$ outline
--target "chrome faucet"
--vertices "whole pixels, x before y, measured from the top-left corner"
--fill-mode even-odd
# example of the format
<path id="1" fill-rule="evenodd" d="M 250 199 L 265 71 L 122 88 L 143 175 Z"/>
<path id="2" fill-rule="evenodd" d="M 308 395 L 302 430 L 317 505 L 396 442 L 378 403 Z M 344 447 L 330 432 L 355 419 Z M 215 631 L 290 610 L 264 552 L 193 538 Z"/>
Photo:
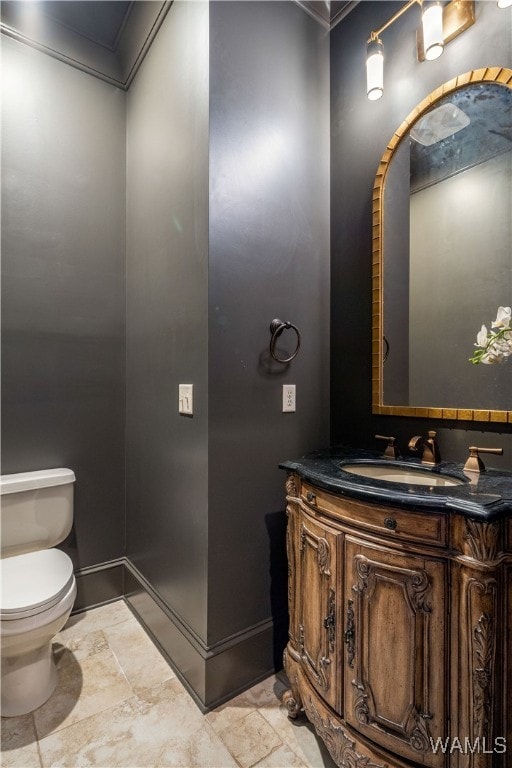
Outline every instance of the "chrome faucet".
<path id="1" fill-rule="evenodd" d="M 415 436 L 410 439 L 408 446 L 409 450 L 416 452 L 421 449 L 421 464 L 435 465 L 441 462 L 441 458 L 439 448 L 436 439 L 436 431 L 429 431 L 427 439 L 422 436 Z"/>

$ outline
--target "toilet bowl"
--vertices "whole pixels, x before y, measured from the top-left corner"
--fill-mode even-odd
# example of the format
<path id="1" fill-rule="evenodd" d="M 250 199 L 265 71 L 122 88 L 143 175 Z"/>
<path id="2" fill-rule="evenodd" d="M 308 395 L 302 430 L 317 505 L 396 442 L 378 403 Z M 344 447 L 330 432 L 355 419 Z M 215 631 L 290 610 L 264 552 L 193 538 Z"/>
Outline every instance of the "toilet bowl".
<path id="1" fill-rule="evenodd" d="M 14 716 L 28 713 L 43 704 L 54 690 L 57 680 L 57 672 L 52 651 L 52 640 L 65 624 L 71 612 L 76 594 L 76 583 L 70 558 L 62 551 L 53 547 L 68 535 L 72 525 L 74 473 L 69 469 L 54 470 L 5 475 L 0 478 L 1 508 L 1 553 L 0 568 L 1 712 L 2 716 Z"/>

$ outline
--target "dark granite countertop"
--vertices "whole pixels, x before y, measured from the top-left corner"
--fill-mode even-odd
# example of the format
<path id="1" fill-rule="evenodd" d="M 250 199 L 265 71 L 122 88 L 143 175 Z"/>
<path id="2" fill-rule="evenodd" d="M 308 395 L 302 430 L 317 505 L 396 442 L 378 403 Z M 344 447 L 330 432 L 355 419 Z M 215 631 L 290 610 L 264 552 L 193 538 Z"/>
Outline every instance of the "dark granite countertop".
<path id="1" fill-rule="evenodd" d="M 295 472 L 305 480 L 331 493 L 370 502 L 415 510 L 455 512 L 484 521 L 491 521 L 512 515 L 512 472 L 489 468 L 483 473 L 474 476 L 464 473 L 462 464 L 443 462 L 431 468 L 423 465 L 415 458 L 385 459 L 380 452 L 352 448 L 348 446 L 339 446 L 307 454 L 299 459 L 286 461 L 279 465 L 282 469 Z M 416 468 L 437 475 L 447 475 L 464 480 L 463 484 L 446 487 L 389 482 L 368 477 L 359 476 L 342 470 L 343 464 L 354 463 L 377 463 L 397 467 Z"/>

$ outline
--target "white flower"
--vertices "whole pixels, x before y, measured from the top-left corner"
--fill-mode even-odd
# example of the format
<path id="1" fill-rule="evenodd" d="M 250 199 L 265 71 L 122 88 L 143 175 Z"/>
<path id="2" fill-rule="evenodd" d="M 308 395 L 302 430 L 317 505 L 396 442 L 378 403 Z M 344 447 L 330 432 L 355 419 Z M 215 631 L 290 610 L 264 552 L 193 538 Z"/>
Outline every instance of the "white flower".
<path id="1" fill-rule="evenodd" d="M 494 364 L 503 362 L 504 358 L 498 353 L 494 349 L 490 349 L 481 357 L 480 362 L 486 364 Z"/>
<path id="2" fill-rule="evenodd" d="M 478 348 L 470 359 L 471 362 L 476 363 L 490 364 L 501 363 L 508 357 L 512 355 L 512 329 L 511 325 L 512 315 L 512 311 L 510 307 L 499 306 L 496 319 L 492 324 L 493 331 L 488 331 L 487 327 L 483 325 L 477 335 L 477 340 L 474 346 Z"/>
<path id="3" fill-rule="evenodd" d="M 488 334 L 487 329 L 485 325 L 482 325 L 480 332 L 477 335 L 477 341 L 475 345 L 476 346 L 481 347 L 485 347 L 487 343 L 487 338 Z"/>
<path id="4" fill-rule="evenodd" d="M 497 339 L 494 344 L 496 350 L 504 357 L 509 357 L 512 353 L 512 329 L 505 328 L 503 329 L 501 338 Z"/>
<path id="5" fill-rule="evenodd" d="M 498 309 L 497 316 L 496 320 L 492 324 L 492 328 L 506 328 L 510 327 L 510 324 L 512 315 L 512 311 L 511 307 L 504 307 L 500 306 Z"/>

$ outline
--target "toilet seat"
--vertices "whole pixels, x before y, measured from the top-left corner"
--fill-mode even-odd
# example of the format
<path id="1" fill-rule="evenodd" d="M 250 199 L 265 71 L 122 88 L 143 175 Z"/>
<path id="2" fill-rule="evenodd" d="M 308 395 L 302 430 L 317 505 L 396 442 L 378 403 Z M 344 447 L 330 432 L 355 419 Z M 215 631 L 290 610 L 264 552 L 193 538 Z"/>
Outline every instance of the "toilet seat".
<path id="1" fill-rule="evenodd" d="M 51 548 L 0 559 L 0 576 L 2 587 L 0 601 L 0 621 L 17 620 L 29 617 L 51 609 L 55 605 L 68 593 L 74 581 L 73 566 L 69 557 L 63 551 Z"/>

